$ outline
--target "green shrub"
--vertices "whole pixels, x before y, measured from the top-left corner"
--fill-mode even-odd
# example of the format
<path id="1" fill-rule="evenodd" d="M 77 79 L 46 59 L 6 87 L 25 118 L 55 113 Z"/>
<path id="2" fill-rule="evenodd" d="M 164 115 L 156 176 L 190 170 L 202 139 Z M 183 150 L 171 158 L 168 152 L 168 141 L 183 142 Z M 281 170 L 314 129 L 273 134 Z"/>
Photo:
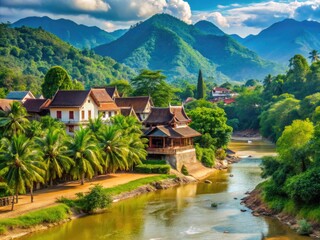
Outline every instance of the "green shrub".
<path id="1" fill-rule="evenodd" d="M 203 154 L 203 149 L 198 145 L 200 144 L 195 144 L 195 147 L 197 160 L 201 162 Z"/>
<path id="2" fill-rule="evenodd" d="M 158 165 L 162 165 L 167 164 L 165 160 L 155 160 L 150 159 L 142 161 L 143 164 Z"/>
<path id="3" fill-rule="evenodd" d="M 189 173 L 185 165 L 183 165 L 181 169 L 181 173 L 186 176 L 190 175 L 189 174 Z"/>
<path id="4" fill-rule="evenodd" d="M 12 194 L 12 191 L 5 182 L 0 182 L 0 197 L 4 197 L 13 195 Z"/>
<path id="5" fill-rule="evenodd" d="M 215 156 L 217 159 L 224 160 L 226 157 L 226 153 L 224 149 L 220 148 L 216 150 Z"/>
<path id="6" fill-rule="evenodd" d="M 203 151 L 203 155 L 201 161 L 202 162 L 204 166 L 211 168 L 215 163 L 215 155 L 213 150 L 209 148 L 204 148 Z"/>
<path id="7" fill-rule="evenodd" d="M 307 171 L 296 176 L 290 178 L 286 183 L 285 189 L 288 195 L 297 202 L 310 204 L 314 203 L 318 203 L 320 198 L 320 168 L 314 168 L 312 169 Z"/>
<path id="8" fill-rule="evenodd" d="M 308 234 L 312 233 L 312 227 L 310 223 L 309 223 L 304 219 L 303 219 L 299 221 L 298 224 L 299 226 L 297 232 L 301 235 L 310 235 Z"/>
<path id="9" fill-rule="evenodd" d="M 91 188 L 89 193 L 81 197 L 79 202 L 83 211 L 89 213 L 91 213 L 98 209 L 103 209 L 110 205 L 112 201 L 110 196 L 106 193 L 101 185 L 96 185 L 92 188 Z"/>
<path id="10" fill-rule="evenodd" d="M 170 165 L 165 164 L 165 165 L 147 164 L 140 164 L 142 165 L 137 165 L 134 169 L 135 172 L 140 173 L 152 173 L 165 174 L 169 174 L 170 170 Z"/>
<path id="11" fill-rule="evenodd" d="M 285 198 L 287 197 L 286 193 L 281 189 L 283 188 L 279 186 L 272 180 L 274 179 L 269 179 L 271 180 L 266 181 L 264 185 L 262 187 L 262 195 L 265 200 L 269 202 L 273 200 L 275 198 Z"/>

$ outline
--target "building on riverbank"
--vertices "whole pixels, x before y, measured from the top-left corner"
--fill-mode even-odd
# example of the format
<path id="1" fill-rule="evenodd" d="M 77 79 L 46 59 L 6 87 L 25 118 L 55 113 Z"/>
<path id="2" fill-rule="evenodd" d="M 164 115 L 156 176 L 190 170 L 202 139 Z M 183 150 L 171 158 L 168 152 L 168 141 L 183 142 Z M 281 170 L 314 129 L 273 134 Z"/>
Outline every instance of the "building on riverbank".
<path id="1" fill-rule="evenodd" d="M 150 158 L 158 158 L 165 159 L 174 168 L 180 171 L 182 166 L 186 163 L 193 163 L 197 161 L 193 142 L 193 138 L 201 135 L 201 134 L 188 126 L 191 120 L 186 114 L 182 106 L 169 106 L 171 107 L 164 108 L 152 107 L 149 116 L 143 121 L 143 125 L 147 128 L 143 135 L 149 139 L 149 145 L 147 149 Z"/>

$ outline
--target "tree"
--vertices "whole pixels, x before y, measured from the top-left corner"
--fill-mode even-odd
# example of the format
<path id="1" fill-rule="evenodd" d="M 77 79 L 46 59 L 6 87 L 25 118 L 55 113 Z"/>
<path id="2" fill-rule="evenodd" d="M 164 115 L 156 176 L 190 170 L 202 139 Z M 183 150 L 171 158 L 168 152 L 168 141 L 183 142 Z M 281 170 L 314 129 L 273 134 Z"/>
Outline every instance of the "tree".
<path id="1" fill-rule="evenodd" d="M 172 87 L 170 85 L 165 82 L 166 77 L 160 72 L 162 71 L 141 70 L 140 74 L 131 81 L 132 84 L 134 88 L 135 89 L 133 94 L 136 96 L 147 95 L 151 96 L 154 104 L 156 105 L 154 106 L 164 107 L 169 105 L 174 96 L 174 92 Z"/>
<path id="2" fill-rule="evenodd" d="M 203 99 L 205 96 L 205 88 L 204 81 L 202 76 L 202 72 L 203 71 L 199 70 L 198 78 L 197 87 L 197 99 Z"/>
<path id="3" fill-rule="evenodd" d="M 44 176 L 46 169 L 46 167 L 42 159 L 42 156 L 38 149 L 34 145 L 34 143 L 23 135 L 13 136 L 11 140 L 7 138 L 2 138 L 1 143 L 3 146 L 0 153 L 0 168 L 4 172 L 3 177 L 9 187 L 13 189 L 13 193 L 18 201 L 18 193 L 26 193 L 26 187 L 30 187 L 31 198 L 31 202 L 33 202 L 33 184 L 36 182 L 44 182 Z M 12 211 L 14 207 L 14 201 L 12 201 Z"/>
<path id="4" fill-rule="evenodd" d="M 106 170 L 111 171 L 109 172 L 114 172 L 119 169 L 122 170 L 128 170 L 129 168 L 128 157 L 127 159 L 129 153 L 127 137 L 123 137 L 123 132 L 115 126 L 108 126 L 108 125 L 104 127 L 103 131 L 100 131 L 98 138 L 100 145 L 101 150 L 102 148 L 102 154 L 105 164 Z"/>
<path id="5" fill-rule="evenodd" d="M 310 163 L 310 160 L 307 151 L 309 142 L 313 137 L 314 131 L 314 127 L 312 123 L 308 120 L 295 120 L 292 124 L 286 127 L 281 136 L 278 140 L 276 146 L 281 160 L 291 166 L 295 169 L 297 173 L 305 171 Z"/>
<path id="6" fill-rule="evenodd" d="M 209 133 L 211 137 L 215 140 L 215 149 L 225 147 L 230 139 L 232 131 L 232 128 L 226 124 L 227 119 L 224 110 L 218 107 L 214 108 L 209 108 L 201 107 L 190 111 L 188 114 L 192 120 L 190 127 L 191 127 L 203 134 Z"/>
<path id="7" fill-rule="evenodd" d="M 320 60 L 319 52 L 316 50 L 311 50 L 313 51 L 309 52 L 309 59 L 311 59 L 311 63 L 312 63 L 316 62 Z"/>
<path id="8" fill-rule="evenodd" d="M 51 98 L 55 94 L 57 90 L 68 90 L 73 88 L 73 84 L 71 79 L 66 70 L 63 68 L 59 66 L 55 66 L 51 68 L 50 68 L 46 75 L 45 76 L 44 81 L 41 87 L 42 87 L 42 92 L 44 97 L 47 98 Z"/>
<path id="9" fill-rule="evenodd" d="M 10 106 L 10 110 L 8 111 L 1 111 L 0 109 L 0 128 L 2 132 L 3 132 L 5 136 L 10 136 L 15 135 L 19 133 L 24 133 L 25 131 L 26 126 L 29 122 L 27 118 L 27 112 L 20 102 L 14 101 L 16 102 L 11 103 Z"/>
<path id="10" fill-rule="evenodd" d="M 111 86 L 115 86 L 117 89 L 119 93 L 122 97 L 125 97 L 131 95 L 133 91 L 133 89 L 129 82 L 130 81 L 125 80 L 121 79 L 123 80 L 117 80 L 113 81 L 108 85 Z"/>
<path id="11" fill-rule="evenodd" d="M 74 163 L 73 161 L 67 154 L 68 149 L 64 142 L 65 138 L 65 132 L 66 131 L 54 128 L 50 128 L 46 131 L 46 135 L 42 138 L 37 138 L 36 141 L 38 145 L 43 153 L 43 158 L 46 165 L 46 176 L 45 180 L 50 182 L 51 187 L 53 184 L 53 180 L 58 177 L 62 177 L 63 172 L 67 172 Z"/>
<path id="12" fill-rule="evenodd" d="M 91 179 L 96 171 L 102 172 L 102 167 L 101 165 L 102 161 L 98 145 L 94 140 L 89 129 L 80 128 L 79 130 L 75 132 L 74 138 L 68 143 L 69 152 L 70 154 L 69 156 L 74 160 L 74 164 L 70 172 L 74 179 L 80 179 L 81 185 L 83 185 L 85 177 Z"/>

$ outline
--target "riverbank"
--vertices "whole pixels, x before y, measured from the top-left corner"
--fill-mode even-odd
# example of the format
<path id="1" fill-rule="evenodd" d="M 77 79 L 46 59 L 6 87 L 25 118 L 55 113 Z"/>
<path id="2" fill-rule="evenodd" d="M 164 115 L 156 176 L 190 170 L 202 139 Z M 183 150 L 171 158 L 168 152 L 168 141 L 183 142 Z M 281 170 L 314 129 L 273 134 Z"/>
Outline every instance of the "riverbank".
<path id="1" fill-rule="evenodd" d="M 44 230 L 65 223 L 69 221 L 86 215 L 87 214 L 72 211 L 64 204 L 56 204 L 56 206 L 30 212 L 15 218 L 6 219 L 0 220 L 0 239 L 6 240 L 19 238 L 33 232 Z M 110 194 L 114 202 L 137 196 L 146 193 L 156 191 L 160 189 L 165 189 L 197 181 L 194 178 L 186 176 L 182 177 L 173 177 L 171 174 L 166 177 L 163 175 L 135 180 L 115 187 L 106 189 Z M 52 216 L 53 214 L 53 217 L 48 216 L 48 212 Z M 64 213 L 61 213 L 61 209 L 63 209 Z"/>
<path id="2" fill-rule="evenodd" d="M 243 204 L 252 210 L 252 215 L 257 216 L 255 217 L 264 216 L 273 217 L 279 220 L 282 224 L 286 224 L 287 225 L 292 229 L 296 231 L 298 230 L 299 226 L 298 222 L 302 218 L 297 216 L 292 215 L 284 212 L 280 212 L 280 213 L 276 211 L 271 209 L 268 205 L 268 204 L 263 201 L 259 184 L 253 191 L 248 194 L 248 196 L 242 199 L 242 204 Z M 320 239 L 320 223 L 317 223 L 313 222 L 312 224 L 311 222 L 312 228 L 312 232 L 309 236 L 316 239 Z"/>

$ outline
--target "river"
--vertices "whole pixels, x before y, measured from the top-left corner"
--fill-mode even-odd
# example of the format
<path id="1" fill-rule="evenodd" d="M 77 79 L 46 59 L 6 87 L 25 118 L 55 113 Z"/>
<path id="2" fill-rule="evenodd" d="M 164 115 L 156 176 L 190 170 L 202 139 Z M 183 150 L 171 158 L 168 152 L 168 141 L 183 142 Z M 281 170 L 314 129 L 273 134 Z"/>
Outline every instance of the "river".
<path id="1" fill-rule="evenodd" d="M 261 240 L 262 234 L 271 240 L 302 240 L 311 238 L 300 236 L 273 218 L 265 217 L 255 217 L 251 215 L 251 211 L 242 205 L 240 203 L 246 192 L 252 190 L 261 180 L 260 171 L 261 155 L 273 153 L 275 148 L 270 144 L 262 141 L 250 143 L 238 141 L 233 141 L 229 147 L 240 153 L 253 155 L 249 158 L 244 158 L 238 163 L 234 164 L 227 170 L 217 172 L 207 179 L 213 182 L 209 184 L 202 182 L 196 183 L 150 193 L 115 203 L 105 213 L 83 217 L 45 231 L 34 233 L 23 238 L 35 240 L 93 239 L 97 240 L 108 239 L 116 240 L 121 239 L 130 240 L 146 239 L 159 240 L 183 239 L 250 240 Z M 216 208 L 211 208 L 211 203 L 218 203 Z"/>

